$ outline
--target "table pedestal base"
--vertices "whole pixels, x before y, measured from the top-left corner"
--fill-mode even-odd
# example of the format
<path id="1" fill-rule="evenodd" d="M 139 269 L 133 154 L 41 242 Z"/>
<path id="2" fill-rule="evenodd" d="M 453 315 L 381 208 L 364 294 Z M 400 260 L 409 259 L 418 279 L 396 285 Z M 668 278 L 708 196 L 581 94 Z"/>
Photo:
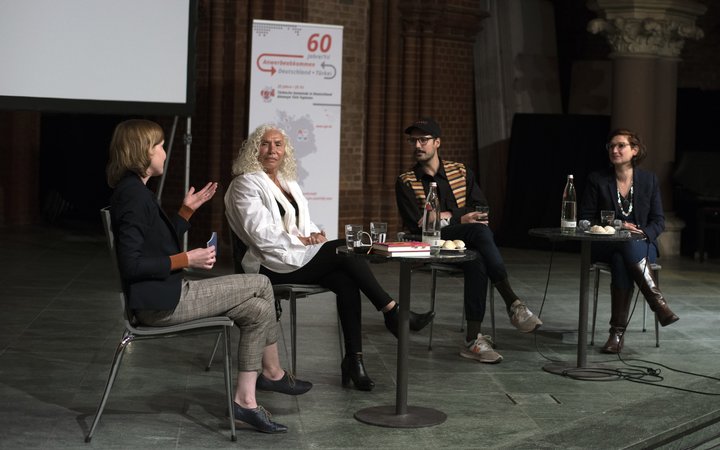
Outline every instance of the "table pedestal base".
<path id="1" fill-rule="evenodd" d="M 431 408 L 412 406 L 407 406 L 407 413 L 402 415 L 396 414 L 396 406 L 393 405 L 389 406 L 379 406 L 366 408 L 356 412 L 354 416 L 357 420 L 364 423 L 383 427 L 396 428 L 418 428 L 438 425 L 445 422 L 447 418 L 446 414 L 440 411 Z"/>
<path id="2" fill-rule="evenodd" d="M 618 379 L 619 375 L 614 372 L 617 368 L 595 364 L 591 364 L 581 367 L 568 362 L 555 362 L 543 366 L 543 370 L 550 373 L 580 380 L 611 380 Z"/>

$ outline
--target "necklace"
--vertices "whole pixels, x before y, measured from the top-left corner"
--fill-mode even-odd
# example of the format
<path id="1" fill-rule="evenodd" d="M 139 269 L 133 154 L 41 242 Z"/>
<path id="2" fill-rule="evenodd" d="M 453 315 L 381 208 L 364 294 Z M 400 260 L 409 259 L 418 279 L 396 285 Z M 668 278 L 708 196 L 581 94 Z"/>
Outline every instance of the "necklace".
<path id="1" fill-rule="evenodd" d="M 616 190 L 617 194 L 617 201 L 620 208 L 622 214 L 627 217 L 632 213 L 633 209 L 633 185 L 631 185 L 629 192 L 628 199 L 623 199 L 620 194 L 619 189 Z"/>

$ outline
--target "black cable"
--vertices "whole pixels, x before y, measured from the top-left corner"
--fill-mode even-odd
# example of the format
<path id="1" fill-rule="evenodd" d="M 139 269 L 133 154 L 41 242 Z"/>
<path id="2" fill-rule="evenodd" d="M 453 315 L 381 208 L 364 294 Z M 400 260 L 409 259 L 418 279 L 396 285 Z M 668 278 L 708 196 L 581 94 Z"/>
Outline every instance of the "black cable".
<path id="1" fill-rule="evenodd" d="M 634 358 L 624 360 L 619 352 L 616 358 L 630 369 L 616 368 L 569 368 L 562 372 L 562 376 L 582 381 L 626 381 L 696 394 L 712 396 L 718 396 L 720 393 L 700 391 L 676 386 L 660 384 L 664 379 L 661 370 L 653 367 L 630 364 L 629 361 L 637 361 L 657 365 L 674 372 L 712 380 L 720 381 L 718 377 L 676 369 L 660 363 Z M 537 317 L 541 319 L 547 296 L 551 275 L 555 249 L 555 244 L 552 240 L 545 287 L 541 304 Z M 534 332 L 534 342 L 537 353 L 550 362 L 565 362 L 550 358 L 539 349 L 538 334 Z M 640 291 L 639 286 L 625 327 L 627 329 L 638 303 Z M 649 247 L 652 243 L 648 243 L 643 272 L 648 269 L 649 259 Z M 605 378 L 591 377 L 582 374 L 592 374 L 605 375 Z"/>
<path id="2" fill-rule="evenodd" d="M 538 314 L 538 318 L 541 318 L 547 296 L 552 268 L 555 249 L 555 242 L 551 240 L 551 249 L 546 280 L 545 287 L 541 304 Z M 536 351 L 542 357 L 551 362 L 564 362 L 560 360 L 555 360 L 547 356 L 539 349 L 538 340 L 538 336 L 537 332 L 534 333 L 534 343 Z"/>

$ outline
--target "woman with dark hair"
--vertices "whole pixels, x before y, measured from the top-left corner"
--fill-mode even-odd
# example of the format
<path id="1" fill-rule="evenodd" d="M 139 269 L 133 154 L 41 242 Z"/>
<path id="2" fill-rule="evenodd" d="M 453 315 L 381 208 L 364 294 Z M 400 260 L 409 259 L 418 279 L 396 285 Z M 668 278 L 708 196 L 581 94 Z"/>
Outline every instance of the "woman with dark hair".
<path id="1" fill-rule="evenodd" d="M 375 308 L 383 313 L 386 328 L 397 337 L 398 321 L 398 305 L 378 283 L 365 260 L 337 254 L 336 247 L 345 245 L 344 240 L 328 240 L 323 232 L 311 221 L 308 203 L 296 179 L 296 164 L 293 147 L 285 131 L 273 125 L 260 125 L 244 142 L 232 166 L 234 178 L 225 195 L 226 215 L 233 231 L 249 248 L 242 261 L 244 272 L 265 274 L 274 283 L 304 283 L 319 284 L 333 291 L 337 297 L 336 303 L 345 341 L 345 355 L 341 364 L 342 383 L 349 386 L 350 380 L 360 390 L 372 390 L 375 384 L 366 372 L 362 356 L 361 315 L 361 291 L 369 298 Z M 410 329 L 417 331 L 429 323 L 433 313 L 417 314 L 411 312 Z"/>
<path id="2" fill-rule="evenodd" d="M 660 324 L 666 326 L 680 319 L 671 311 L 650 270 L 650 264 L 655 262 L 658 255 L 657 239 L 664 229 L 664 218 L 658 178 L 655 174 L 637 167 L 647 154 L 646 147 L 636 133 L 626 129 L 618 129 L 610 132 L 606 146 L 611 165 L 609 169 L 592 173 L 588 178 L 578 218 L 592 221 L 598 219 L 601 210 L 615 210 L 615 217 L 621 220 L 623 229 L 642 235 L 642 239 L 616 243 L 593 243 L 592 260 L 609 263 L 611 268 L 611 312 L 609 338 L 600 351 L 607 353 L 621 353 L 624 342 L 624 333 L 627 325 L 633 290 L 633 283 L 637 284 L 647 303 L 655 313 Z"/>
<path id="3" fill-rule="evenodd" d="M 108 185 L 113 188 L 110 209 L 119 269 L 123 288 L 130 309 L 141 324 L 153 326 L 167 326 L 201 318 L 225 315 L 233 320 L 239 331 L 237 383 L 233 411 L 234 418 L 244 422 L 265 433 L 287 432 L 287 427 L 272 420 L 270 414 L 256 402 L 255 389 L 273 391 L 293 395 L 303 394 L 313 387 L 311 383 L 295 379 L 281 368 L 277 347 L 277 328 L 272 287 L 268 279 L 261 275 L 232 275 L 199 280 L 183 280 L 183 268 L 211 269 L 217 260 L 214 246 L 183 251 L 180 246 L 182 234 L 190 228 L 189 219 L 198 208 L 213 197 L 217 189 L 217 183 L 211 182 L 198 191 L 191 187 L 184 197 L 180 211 L 170 216 L 166 215 L 146 185 L 148 180 L 163 173 L 166 155 L 162 127 L 148 120 L 134 119 L 118 124 L 111 140 L 107 170 Z"/>

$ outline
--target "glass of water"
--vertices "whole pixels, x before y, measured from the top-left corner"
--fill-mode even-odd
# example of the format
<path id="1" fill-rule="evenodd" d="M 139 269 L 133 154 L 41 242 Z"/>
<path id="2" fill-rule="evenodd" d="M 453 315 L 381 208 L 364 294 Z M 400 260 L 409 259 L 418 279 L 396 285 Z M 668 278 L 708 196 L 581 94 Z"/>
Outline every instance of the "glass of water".
<path id="1" fill-rule="evenodd" d="M 602 226 L 606 226 L 608 225 L 613 226 L 613 222 L 615 218 L 615 211 L 613 210 L 601 210 L 600 215 L 601 220 L 601 224 Z"/>
<path id="2" fill-rule="evenodd" d="M 387 231 L 387 223 L 381 222 L 370 222 L 370 229 L 371 239 L 373 243 L 383 243 L 386 241 Z"/>
<path id="3" fill-rule="evenodd" d="M 363 230 L 362 225 L 358 224 L 349 224 L 345 226 L 345 234 L 346 244 L 348 251 L 354 251 L 354 247 L 358 246 L 362 243 L 360 241 L 361 237 L 360 234 Z"/>

